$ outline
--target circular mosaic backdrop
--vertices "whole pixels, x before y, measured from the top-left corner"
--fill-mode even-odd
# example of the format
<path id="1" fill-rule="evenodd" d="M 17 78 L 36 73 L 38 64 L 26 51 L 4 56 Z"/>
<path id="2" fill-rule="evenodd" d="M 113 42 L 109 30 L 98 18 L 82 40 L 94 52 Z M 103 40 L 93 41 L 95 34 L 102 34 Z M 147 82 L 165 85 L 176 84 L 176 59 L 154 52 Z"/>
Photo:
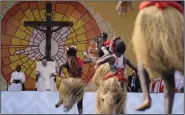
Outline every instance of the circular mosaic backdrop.
<path id="1" fill-rule="evenodd" d="M 1 53 L 2 61 L 2 74 L 4 78 L 8 81 L 10 81 L 11 75 L 13 71 L 15 71 L 17 64 L 22 64 L 22 70 L 25 74 L 26 78 L 25 86 L 26 90 L 35 90 L 35 80 L 36 76 L 35 73 L 36 65 L 36 61 L 44 57 L 45 53 L 45 33 L 31 27 L 24 27 L 24 21 L 46 21 L 45 11 L 46 13 L 46 2 L 36 1 L 33 2 L 29 1 L 27 2 L 19 2 L 6 11 L 2 20 L 1 19 L 2 31 L 1 33 L 2 39 L 1 45 L 2 49 Z M 60 1 L 56 2 L 52 2 L 52 6 L 53 18 L 54 21 L 73 21 L 74 24 L 72 28 L 64 27 L 58 31 L 52 33 L 52 38 L 51 42 L 52 48 L 51 47 L 52 52 L 51 57 L 56 61 L 57 65 L 57 71 L 59 66 L 66 62 L 66 56 L 64 52 L 65 51 L 65 47 L 74 44 L 77 46 L 78 52 L 78 56 L 83 59 L 82 52 L 87 50 L 89 46 L 90 39 L 96 36 L 99 36 L 102 29 L 98 26 L 103 26 L 107 25 L 100 22 L 102 17 L 98 15 L 90 9 L 88 9 L 78 2 L 69 2 Z M 93 74 L 92 67 L 94 65 L 85 64 L 83 71 L 83 77 L 87 83 L 91 78 Z M 68 77 L 67 69 L 63 69 L 64 76 Z M 56 83 L 58 88 L 59 84 L 59 80 L 57 79 Z M 98 18 L 99 22 L 94 18 Z M 109 33 L 109 30 L 105 31 Z"/>

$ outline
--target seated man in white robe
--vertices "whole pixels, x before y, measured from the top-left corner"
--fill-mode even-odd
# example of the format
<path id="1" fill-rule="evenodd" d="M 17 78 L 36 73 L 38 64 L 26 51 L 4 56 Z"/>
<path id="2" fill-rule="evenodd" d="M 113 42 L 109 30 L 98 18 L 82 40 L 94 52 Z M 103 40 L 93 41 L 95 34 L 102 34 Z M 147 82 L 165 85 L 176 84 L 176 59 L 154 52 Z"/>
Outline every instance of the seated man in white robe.
<path id="1" fill-rule="evenodd" d="M 51 61 L 48 61 L 44 59 L 40 62 L 37 62 L 36 71 L 36 83 L 37 81 L 36 85 L 37 91 L 57 91 L 56 86 L 56 75 L 57 75 L 56 71 L 56 67 L 55 62 Z"/>
<path id="2" fill-rule="evenodd" d="M 11 84 L 8 89 L 8 91 L 23 91 L 24 87 L 25 79 L 25 75 L 22 71 L 21 73 L 21 65 L 17 65 L 16 70 L 16 71 L 12 73 L 10 82 Z"/>

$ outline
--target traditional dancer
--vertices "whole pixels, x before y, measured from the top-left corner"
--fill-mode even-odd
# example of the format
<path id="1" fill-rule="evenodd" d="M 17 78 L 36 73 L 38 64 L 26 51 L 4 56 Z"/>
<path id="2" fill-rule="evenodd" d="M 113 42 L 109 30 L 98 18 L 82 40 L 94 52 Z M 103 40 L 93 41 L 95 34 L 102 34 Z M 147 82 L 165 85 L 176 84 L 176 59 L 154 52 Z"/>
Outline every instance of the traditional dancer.
<path id="1" fill-rule="evenodd" d="M 176 70 L 184 73 L 184 26 L 183 9 L 181 5 L 176 2 L 170 1 L 169 2 L 151 1 L 149 2 L 145 1 L 140 4 L 139 9 L 140 10 L 135 22 L 133 37 L 132 41 L 137 60 L 140 81 L 143 93 L 144 93 L 144 100 L 142 104 L 135 109 L 140 110 L 144 110 L 151 107 L 151 99 L 149 93 L 149 81 L 148 83 L 149 77 L 154 80 L 154 74 L 157 78 L 157 76 L 162 76 L 164 83 L 164 88 L 165 86 L 164 93 L 165 97 L 164 99 L 165 109 L 165 114 L 171 114 L 173 105 L 175 89 L 174 74 Z M 145 67 L 149 75 L 144 75 L 144 69 Z"/>
<path id="2" fill-rule="evenodd" d="M 105 41 L 107 41 L 108 35 L 108 34 L 104 32 L 98 37 L 96 37 L 94 38 L 92 43 L 96 42 L 94 43 L 96 43 L 96 48 L 94 49 L 90 46 L 88 49 L 88 54 L 85 52 L 83 52 L 83 54 L 85 57 L 85 63 L 89 63 L 94 62 L 99 58 L 105 55 L 106 53 L 107 55 L 107 51 L 101 49 L 103 48 L 103 49 L 105 48 L 101 46 L 104 46 Z M 92 54 L 92 53 L 95 54 L 97 54 L 98 57 L 94 57 Z"/>
<path id="3" fill-rule="evenodd" d="M 99 114 L 111 114 L 115 113 L 113 112 L 114 110 L 116 114 L 121 114 L 125 112 L 126 102 L 127 92 L 127 88 L 128 80 L 126 76 L 125 71 L 126 65 L 128 65 L 137 72 L 137 70 L 135 66 L 124 56 L 124 53 L 126 49 L 126 47 L 123 41 L 124 40 L 119 37 L 115 41 L 113 53 L 109 55 L 108 55 L 101 59 L 97 61 L 96 65 L 99 66 L 95 73 L 93 77 L 93 82 L 97 87 L 96 106 L 96 112 Z M 103 81 L 102 79 L 103 77 Z"/>
<path id="4" fill-rule="evenodd" d="M 73 78 L 78 78 L 75 80 L 77 80 L 76 82 L 78 82 L 80 78 L 82 81 L 82 73 L 83 61 L 78 57 L 77 56 L 77 51 L 76 46 L 72 46 L 74 45 L 70 46 L 71 47 L 67 48 L 67 54 L 68 58 L 66 63 L 60 66 L 59 73 L 60 76 L 61 74 L 61 72 L 64 67 L 67 68 L 68 73 L 69 71 L 69 76 Z M 82 114 L 83 110 L 83 95 L 81 99 L 77 101 L 77 105 L 79 113 L 80 114 Z M 77 95 L 74 93 L 79 91 L 82 92 L 84 92 L 79 90 L 81 90 L 83 86 L 79 86 L 80 88 L 81 89 L 77 88 L 76 88 L 72 86 L 75 91 L 70 93 Z M 60 106 L 60 104 L 64 103 L 62 102 L 59 104 L 59 102 L 56 106 L 56 107 Z M 80 82 L 78 83 L 81 85 L 83 85 Z M 67 90 L 71 90 L 73 89 L 69 89 Z M 74 79 L 73 82 L 75 82 L 75 81 Z M 75 85 L 77 83 L 74 83 L 74 84 Z M 63 93 L 62 90 L 61 93 Z M 70 85 L 69 83 L 68 85 Z"/>
<path id="5" fill-rule="evenodd" d="M 112 72 L 114 73 L 119 68 L 125 69 L 126 64 L 127 65 L 133 69 L 133 70 L 137 72 L 137 70 L 135 66 L 131 63 L 129 59 L 124 56 L 124 55 L 126 48 L 125 43 L 123 41 L 122 37 L 118 37 L 114 39 L 112 43 L 112 41 L 108 43 L 111 49 L 112 54 L 104 57 L 98 60 L 97 61 L 96 66 L 99 66 L 107 62 L 109 62 L 111 69 Z"/>

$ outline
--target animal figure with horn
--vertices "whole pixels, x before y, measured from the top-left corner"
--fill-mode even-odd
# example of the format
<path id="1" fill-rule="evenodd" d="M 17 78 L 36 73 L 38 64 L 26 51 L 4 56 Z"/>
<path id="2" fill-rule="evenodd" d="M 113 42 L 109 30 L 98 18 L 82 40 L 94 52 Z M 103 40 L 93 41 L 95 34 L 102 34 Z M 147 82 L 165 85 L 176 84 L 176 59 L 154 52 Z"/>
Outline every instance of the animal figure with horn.
<path id="1" fill-rule="evenodd" d="M 83 108 L 83 102 L 84 88 L 85 86 L 82 79 L 82 71 L 83 61 L 79 58 L 77 56 L 77 51 L 76 47 L 72 45 L 68 48 L 67 49 L 67 54 L 68 58 L 66 64 L 61 65 L 60 69 L 59 70 L 59 75 L 61 75 L 62 68 L 65 67 L 69 73 L 70 78 L 61 78 L 61 84 L 59 90 L 59 100 L 57 104 L 56 103 L 56 108 L 60 106 L 62 103 L 64 106 L 64 111 L 69 111 L 76 102 L 77 102 L 77 106 L 78 108 L 79 114 L 82 114 Z"/>
<path id="2" fill-rule="evenodd" d="M 176 70 L 184 73 L 184 28 L 183 7 L 176 2 L 171 1 L 167 2 L 157 1 L 145 1 L 140 4 L 139 9 L 140 10 L 136 19 L 135 24 L 133 36 L 132 40 L 134 51 L 136 55 L 138 66 L 139 76 L 143 93 L 144 95 L 144 99 L 142 104 L 135 109 L 140 110 L 144 110 L 151 107 L 151 99 L 149 93 L 149 84 L 148 80 L 156 78 L 155 76 L 162 76 L 164 83 L 164 103 L 165 107 L 164 112 L 166 114 L 171 114 L 173 105 L 175 90 L 174 73 Z M 146 68 L 146 70 L 142 68 Z M 143 73 L 149 73 L 148 74 Z"/>
<path id="3" fill-rule="evenodd" d="M 122 37 L 119 37 L 115 39 L 115 46 L 112 54 L 109 55 L 97 61 L 96 65 L 99 66 L 95 73 L 93 77 L 93 83 L 95 84 L 97 88 L 96 103 L 96 113 L 101 114 L 110 114 L 117 113 L 115 114 L 125 113 L 125 108 L 127 93 L 127 78 L 125 72 L 126 65 L 128 65 L 133 69 L 136 71 L 137 71 L 136 67 L 124 56 L 124 53 L 126 49 L 125 43 L 123 42 Z"/>

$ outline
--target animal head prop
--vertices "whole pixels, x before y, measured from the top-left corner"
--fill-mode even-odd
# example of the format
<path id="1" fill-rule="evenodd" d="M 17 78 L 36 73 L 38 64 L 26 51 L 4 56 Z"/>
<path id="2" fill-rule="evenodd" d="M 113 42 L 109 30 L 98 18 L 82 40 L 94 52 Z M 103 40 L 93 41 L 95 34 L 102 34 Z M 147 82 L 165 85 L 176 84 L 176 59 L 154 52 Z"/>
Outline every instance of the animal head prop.
<path id="1" fill-rule="evenodd" d="M 76 57 L 77 53 L 77 47 L 74 45 L 72 45 L 66 48 L 66 53 L 68 57 L 68 58 L 72 56 Z"/>
<path id="2" fill-rule="evenodd" d="M 126 90 L 127 89 L 123 90 L 123 87 L 122 87 L 120 82 L 118 81 L 116 77 L 112 77 L 114 78 L 111 78 L 107 80 L 105 80 L 98 90 L 97 93 L 97 98 L 98 102 L 97 100 L 98 111 L 100 111 L 97 113 L 104 114 L 112 114 L 116 113 L 117 114 L 123 112 L 123 109 L 125 105 L 124 106 L 126 99 Z"/>
<path id="3" fill-rule="evenodd" d="M 170 1 L 145 1 L 140 4 L 139 9 L 140 10 L 136 19 L 135 24 L 132 40 L 133 48 L 136 55 L 137 61 L 142 61 L 142 62 L 147 70 L 149 72 L 150 76 L 161 76 L 160 72 L 161 73 L 168 70 L 169 69 L 176 69 L 174 70 L 184 71 L 184 27 L 183 8 L 181 5 L 176 2 Z"/>
<path id="4" fill-rule="evenodd" d="M 79 78 L 74 78 L 70 77 L 72 78 L 67 78 L 62 81 L 61 83 L 62 87 L 59 88 L 61 89 L 59 89 L 61 93 L 60 95 L 62 95 L 63 103 L 64 107 L 64 111 L 66 111 L 66 112 L 70 110 L 73 106 L 76 103 L 82 99 L 84 93 L 83 88 L 84 90 L 84 85 L 81 79 Z"/>

